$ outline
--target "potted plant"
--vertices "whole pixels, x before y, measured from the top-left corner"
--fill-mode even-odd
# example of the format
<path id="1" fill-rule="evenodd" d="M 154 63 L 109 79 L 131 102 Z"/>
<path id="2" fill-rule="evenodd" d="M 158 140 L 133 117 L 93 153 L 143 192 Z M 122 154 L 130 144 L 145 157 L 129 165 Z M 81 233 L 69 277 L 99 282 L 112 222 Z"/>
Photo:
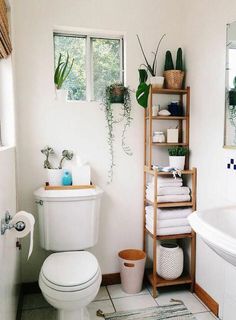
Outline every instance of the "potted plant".
<path id="1" fill-rule="evenodd" d="M 108 173 L 108 183 L 112 182 L 113 177 L 114 157 L 113 145 L 114 139 L 114 135 L 113 128 L 114 130 L 114 125 L 123 121 L 125 122 L 123 128 L 121 141 L 123 150 L 126 154 L 131 156 L 132 154 L 131 148 L 126 144 L 126 132 L 132 121 L 131 114 L 131 104 L 130 91 L 128 87 L 126 87 L 121 83 L 114 83 L 106 88 L 104 95 L 102 104 L 104 108 L 108 131 L 108 141 L 110 156 L 110 167 Z M 122 107 L 122 111 L 120 119 L 115 119 L 114 110 L 114 104 L 118 104 L 116 103 L 120 103 Z"/>
<path id="2" fill-rule="evenodd" d="M 169 166 L 173 168 L 175 168 L 179 170 L 184 170 L 185 162 L 185 158 L 186 156 L 189 152 L 188 148 L 184 147 L 175 146 L 177 147 L 168 148 L 169 156 Z"/>
<path id="3" fill-rule="evenodd" d="M 178 48 L 176 60 L 176 68 L 174 68 L 174 66 L 171 52 L 168 50 L 166 53 L 165 59 L 164 74 L 165 80 L 165 84 L 168 89 L 180 89 L 182 88 L 184 76 L 185 74 L 183 65 L 182 50 L 181 48 Z"/>
<path id="4" fill-rule="evenodd" d="M 150 83 L 155 85 L 157 87 L 162 88 L 163 86 L 164 81 L 164 77 L 160 76 L 157 76 L 156 72 L 157 70 L 157 56 L 160 45 L 163 39 L 166 35 L 167 34 L 164 34 L 159 41 L 155 52 L 153 53 L 154 55 L 152 63 L 149 64 L 145 53 L 140 40 L 139 36 L 137 35 L 138 42 L 140 46 L 141 50 L 142 53 L 145 60 L 145 64 L 143 64 L 149 72 L 151 76 L 150 77 Z"/>
<path id="5" fill-rule="evenodd" d="M 53 168 L 52 164 L 50 163 L 49 158 L 52 155 L 56 155 L 52 147 L 46 146 L 40 151 L 46 156 L 46 160 L 44 162 L 44 167 L 46 170 L 46 175 L 47 173 L 46 180 L 46 181 L 49 185 L 54 186 L 58 186 L 62 185 L 62 164 L 65 159 L 67 160 L 71 160 L 73 157 L 73 152 L 67 150 L 63 150 L 62 155 L 62 157 L 60 161 L 59 166 L 58 168 Z"/>
<path id="6" fill-rule="evenodd" d="M 63 61 L 62 56 L 62 54 L 60 53 L 55 71 L 54 76 L 54 82 L 56 89 L 56 95 L 58 99 L 62 98 L 66 100 L 68 94 L 68 90 L 64 89 L 62 89 L 62 86 L 65 81 L 69 75 L 71 71 L 74 61 L 74 59 L 73 58 L 71 64 L 69 64 L 69 55 L 67 52 L 67 56 L 66 60 Z"/>

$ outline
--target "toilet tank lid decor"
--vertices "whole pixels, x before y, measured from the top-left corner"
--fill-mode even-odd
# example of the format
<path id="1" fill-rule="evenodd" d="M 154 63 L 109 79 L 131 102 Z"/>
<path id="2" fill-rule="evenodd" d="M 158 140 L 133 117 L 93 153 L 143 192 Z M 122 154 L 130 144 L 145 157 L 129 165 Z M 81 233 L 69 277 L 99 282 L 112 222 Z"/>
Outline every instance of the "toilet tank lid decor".
<path id="1" fill-rule="evenodd" d="M 37 200 L 52 201 L 67 201 L 79 199 L 83 199 L 83 198 L 87 199 L 92 198 L 90 199 L 100 196 L 102 196 L 103 192 L 103 190 L 97 186 L 95 187 L 97 188 L 89 189 L 82 189 L 62 190 L 46 190 L 42 187 L 38 189 L 34 192 L 34 195 Z"/>

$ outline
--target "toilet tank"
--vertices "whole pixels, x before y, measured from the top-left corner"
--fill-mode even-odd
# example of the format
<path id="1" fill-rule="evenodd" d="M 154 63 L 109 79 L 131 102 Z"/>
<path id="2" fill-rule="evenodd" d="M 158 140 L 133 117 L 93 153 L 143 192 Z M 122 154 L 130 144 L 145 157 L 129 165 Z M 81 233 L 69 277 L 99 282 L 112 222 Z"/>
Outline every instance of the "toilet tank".
<path id="1" fill-rule="evenodd" d="M 86 249 L 92 247 L 98 242 L 100 204 L 103 191 L 97 187 L 95 189 L 65 190 L 45 190 L 41 188 L 35 191 L 34 194 L 37 204 L 39 221 L 40 245 L 46 250 L 59 251 L 69 251 Z"/>

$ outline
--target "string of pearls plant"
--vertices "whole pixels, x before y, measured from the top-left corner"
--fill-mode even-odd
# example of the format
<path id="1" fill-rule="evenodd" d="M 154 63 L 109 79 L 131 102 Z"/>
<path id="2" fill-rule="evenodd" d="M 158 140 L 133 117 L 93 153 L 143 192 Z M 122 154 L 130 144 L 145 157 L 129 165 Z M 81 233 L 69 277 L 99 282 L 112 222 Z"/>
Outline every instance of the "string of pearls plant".
<path id="1" fill-rule="evenodd" d="M 126 136 L 127 130 L 130 126 L 132 121 L 131 112 L 131 105 L 130 88 L 126 87 L 121 83 L 114 83 L 106 88 L 103 99 L 102 104 L 104 108 L 106 121 L 108 130 L 108 135 L 107 139 L 109 148 L 110 158 L 110 164 L 108 172 L 108 183 L 111 183 L 113 179 L 113 169 L 115 165 L 114 160 L 114 125 L 124 121 L 124 124 L 121 137 L 121 143 L 123 150 L 127 155 L 131 156 L 132 152 L 131 148 L 127 145 L 126 140 Z M 121 105 L 121 112 L 119 115 L 118 119 L 115 119 L 114 112 L 114 104 L 118 103 Z"/>

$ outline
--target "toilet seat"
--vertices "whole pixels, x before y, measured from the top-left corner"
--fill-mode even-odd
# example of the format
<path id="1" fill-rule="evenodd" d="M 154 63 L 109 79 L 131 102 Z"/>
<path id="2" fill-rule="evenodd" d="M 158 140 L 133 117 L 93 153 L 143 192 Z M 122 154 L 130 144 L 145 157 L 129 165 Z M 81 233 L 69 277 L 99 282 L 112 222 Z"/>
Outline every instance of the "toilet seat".
<path id="1" fill-rule="evenodd" d="M 75 252 L 64 252 L 51 254 L 44 262 L 41 271 L 40 276 L 43 283 L 48 287 L 54 290 L 64 292 L 72 292 L 84 290 L 92 285 L 97 281 L 100 276 L 100 269 L 96 258 L 90 252 L 83 251 Z"/>

